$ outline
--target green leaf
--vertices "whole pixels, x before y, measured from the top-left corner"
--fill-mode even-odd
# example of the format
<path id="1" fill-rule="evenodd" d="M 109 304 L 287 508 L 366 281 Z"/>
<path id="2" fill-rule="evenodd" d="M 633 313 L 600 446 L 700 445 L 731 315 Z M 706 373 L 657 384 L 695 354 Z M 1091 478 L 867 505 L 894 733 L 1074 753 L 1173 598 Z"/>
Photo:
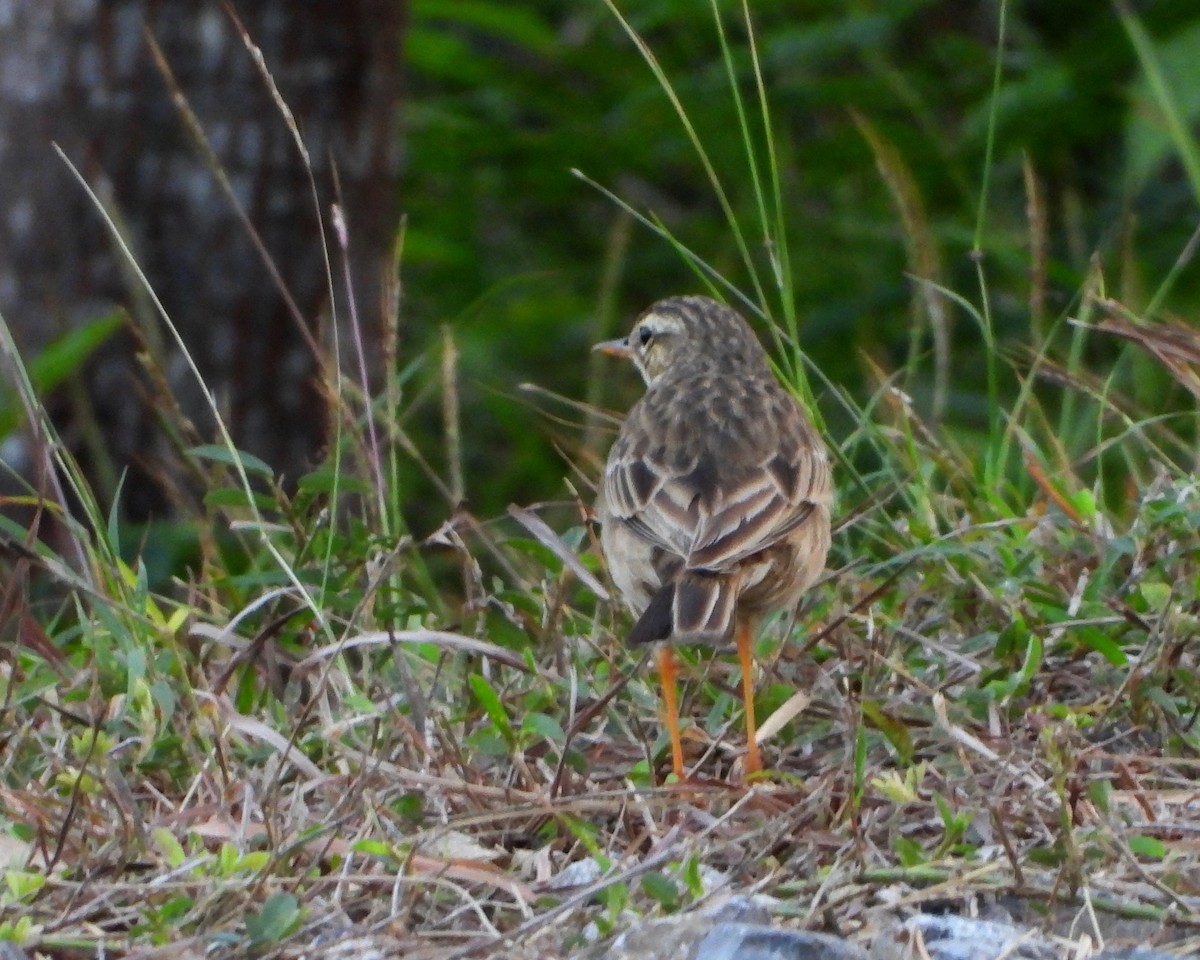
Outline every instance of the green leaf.
<path id="1" fill-rule="evenodd" d="M 273 476 L 273 470 L 265 461 L 245 451 L 235 450 L 216 444 L 195 446 L 186 451 L 187 455 L 199 460 L 206 460 L 231 466 L 235 466 L 239 461 L 247 474 L 258 474 L 269 478 Z"/>
<path id="2" fill-rule="evenodd" d="M 864 717 L 869 725 L 882 732 L 896 750 L 905 766 L 911 762 L 914 750 L 911 736 L 906 725 L 894 719 L 887 714 L 880 704 L 874 701 L 864 700 L 861 705 Z"/>
<path id="3" fill-rule="evenodd" d="M 683 863 L 682 878 L 690 895 L 697 898 L 703 896 L 705 892 L 705 885 L 701 869 L 701 860 L 699 854 L 693 854 Z"/>
<path id="4" fill-rule="evenodd" d="M 123 318 L 120 313 L 110 313 L 90 321 L 70 331 L 53 341 L 28 363 L 28 371 L 31 382 L 39 394 L 53 389 L 78 374 L 91 355 L 110 338 L 122 326 Z"/>
<path id="5" fill-rule="evenodd" d="M 352 847 L 355 852 L 389 861 L 394 860 L 394 852 L 392 847 L 388 844 L 377 840 L 365 839 L 355 842 Z"/>
<path id="6" fill-rule="evenodd" d="M 27 375 L 36 396 L 42 396 L 79 374 L 93 353 L 116 332 L 124 320 L 120 313 L 111 313 L 87 322 L 50 342 L 35 356 L 25 364 Z M 0 397 L 0 438 L 8 435 L 16 428 L 23 415 L 21 405 L 12 401 L 7 390 Z"/>
<path id="7" fill-rule="evenodd" d="M 217 865 L 218 875 L 225 877 L 232 876 L 236 869 L 237 864 L 240 857 L 237 848 L 232 843 L 226 842 L 221 845 L 218 851 L 217 858 Z"/>
<path id="8" fill-rule="evenodd" d="M 865 772 L 868 753 L 867 735 L 865 725 L 860 723 L 856 735 L 854 761 L 853 799 L 856 806 L 861 804 L 865 787 Z"/>
<path id="9" fill-rule="evenodd" d="M 151 836 L 154 844 L 162 854 L 168 866 L 172 868 L 178 868 L 186 859 L 186 853 L 173 834 L 165 828 L 159 827 L 152 831 Z"/>
<path id="10" fill-rule="evenodd" d="M 1161 614 L 1165 611 L 1173 593 L 1173 587 L 1165 582 L 1143 580 L 1136 588 L 1146 604 L 1147 608 L 1150 612 Z"/>
<path id="11" fill-rule="evenodd" d="M 1058 845 L 1048 847 L 1044 846 L 1030 849 L 1027 855 L 1032 862 L 1041 866 L 1060 867 L 1067 857 L 1064 852 Z"/>
<path id="12" fill-rule="evenodd" d="M 4 879 L 9 898 L 13 901 L 32 900 L 35 895 L 45 885 L 46 879 L 44 875 L 34 872 L 15 870 L 5 870 Z"/>
<path id="13" fill-rule="evenodd" d="M 506 742 L 510 749 L 515 748 L 516 738 L 507 713 L 498 695 L 485 678 L 481 674 L 474 673 L 469 676 L 468 681 L 474 695 L 494 725 Z"/>
<path id="14" fill-rule="evenodd" d="M 246 930 L 252 945 L 261 946 L 279 942 L 298 926 L 302 918 L 302 914 L 297 897 L 288 893 L 278 893 L 268 898 L 260 912 L 246 917 Z"/>
<path id="15" fill-rule="evenodd" d="M 522 733 L 531 733 L 558 745 L 564 744 L 566 735 L 560 723 L 553 717 L 543 713 L 535 712 L 525 716 L 521 726 Z"/>
<path id="16" fill-rule="evenodd" d="M 1104 631 L 1094 628 L 1080 628 L 1079 636 L 1083 643 L 1102 655 L 1114 666 L 1123 666 L 1129 661 L 1124 649 Z"/>
<path id="17" fill-rule="evenodd" d="M 1112 810 L 1112 786 L 1109 780 L 1097 780 L 1089 783 L 1087 789 L 1087 796 L 1100 812 L 1107 814 Z"/>
<path id="18" fill-rule="evenodd" d="M 567 813 L 560 813 L 558 817 L 571 833 L 588 851 L 592 856 L 596 858 L 602 870 L 608 870 L 610 865 L 599 841 L 600 830 L 597 825 Z"/>
<path id="19" fill-rule="evenodd" d="M 1200 23 L 1193 24 L 1166 40 L 1154 43 L 1135 17 L 1128 15 L 1122 17 L 1142 67 L 1142 76 L 1133 86 L 1129 97 L 1131 106 L 1126 127 L 1124 155 L 1127 159 L 1127 182 L 1131 192 L 1137 192 L 1155 179 L 1165 161 L 1174 153 L 1179 157 L 1192 182 L 1193 190 L 1200 191 L 1200 159 L 1194 129 L 1200 117 L 1200 86 L 1194 82 L 1195 65 L 1200 59 Z"/>
<path id="20" fill-rule="evenodd" d="M 251 502 L 256 505 L 260 512 L 273 510 L 276 506 L 274 500 L 267 495 L 257 493 L 253 494 L 252 499 L 247 497 L 245 491 L 240 488 L 222 488 L 208 491 L 204 497 L 205 505 L 211 507 L 238 508 L 248 508 Z"/>
<path id="21" fill-rule="evenodd" d="M 623 913 L 628 901 L 629 892 L 627 883 L 613 883 L 597 896 L 605 905 L 610 917 L 614 919 Z"/>
<path id="22" fill-rule="evenodd" d="M 1026 687 L 1039 668 L 1043 658 L 1043 645 L 1041 639 L 1036 633 L 1029 631 L 1023 620 L 1018 617 L 1003 633 L 1008 635 L 1010 629 L 1018 630 L 1025 642 L 1024 658 L 1020 670 L 1003 680 L 993 680 L 987 684 L 987 690 L 997 701 L 1003 702 L 1020 690 Z"/>
<path id="23" fill-rule="evenodd" d="M 30 916 L 19 917 L 16 921 L 0 921 L 0 942 L 8 942 L 15 943 L 18 947 L 27 946 L 31 948 L 38 945 L 44 927 L 40 924 L 35 924 Z M 17 950 L 18 955 L 21 955 L 21 951 Z"/>
<path id="24" fill-rule="evenodd" d="M 309 493 L 332 493 L 335 489 L 342 494 L 354 493 L 359 494 L 366 494 L 371 492 L 373 488 L 371 484 L 359 478 L 347 474 L 325 469 L 311 472 L 301 477 L 297 485 L 300 490 Z"/>
<path id="25" fill-rule="evenodd" d="M 675 882 L 661 873 L 652 872 L 643 876 L 641 883 L 643 891 L 657 901 L 665 910 L 673 911 L 679 907 L 679 892 Z"/>
<path id="26" fill-rule="evenodd" d="M 463 738 L 462 742 L 469 751 L 480 756 L 496 759 L 510 758 L 514 751 L 513 748 L 499 733 L 493 725 L 487 725 L 472 732 Z"/>
<path id="27" fill-rule="evenodd" d="M 1097 514 L 1097 506 L 1095 496 L 1090 490 L 1082 489 L 1068 496 L 1069 501 L 1081 517 L 1087 522 L 1091 523 L 1095 521 Z"/>
<path id="28" fill-rule="evenodd" d="M 425 796 L 417 791 L 401 796 L 393 806 L 399 816 L 415 824 L 420 824 L 425 818 Z"/>
<path id="29" fill-rule="evenodd" d="M 261 871 L 270 863 L 271 853 L 265 850 L 249 851 L 240 858 L 237 864 L 237 871 L 244 873 L 257 873 Z"/>
<path id="30" fill-rule="evenodd" d="M 901 836 L 896 836 L 893 841 L 893 847 L 901 864 L 907 867 L 919 866 L 925 863 L 927 858 L 921 845 L 913 839 Z"/>
<path id="31" fill-rule="evenodd" d="M 172 924 L 185 917 L 194 908 L 194 902 L 192 898 L 183 895 L 179 895 L 169 899 L 156 911 L 157 921 L 162 924 Z"/>
<path id="32" fill-rule="evenodd" d="M 161 712 L 165 721 L 169 722 L 174 715 L 176 704 L 176 695 L 175 691 L 169 682 L 159 679 L 150 683 L 150 693 L 155 704 Z"/>
<path id="33" fill-rule="evenodd" d="M 1130 849 L 1138 856 L 1157 860 L 1163 859 L 1167 852 L 1166 846 L 1160 841 L 1152 837 L 1141 835 L 1132 835 L 1128 840 Z"/>

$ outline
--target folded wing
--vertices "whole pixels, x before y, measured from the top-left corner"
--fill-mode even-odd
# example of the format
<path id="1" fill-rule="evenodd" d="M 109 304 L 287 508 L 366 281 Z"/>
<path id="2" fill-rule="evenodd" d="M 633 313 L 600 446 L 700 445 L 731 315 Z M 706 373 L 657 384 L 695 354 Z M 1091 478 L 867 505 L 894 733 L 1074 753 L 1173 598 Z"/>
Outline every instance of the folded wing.
<path id="1" fill-rule="evenodd" d="M 682 569 L 718 573 L 732 570 L 743 559 L 772 546 L 806 521 L 818 505 L 828 504 L 831 491 L 828 461 L 820 441 L 804 419 L 772 416 L 775 411 L 767 407 L 762 417 L 779 421 L 759 432 L 775 441 L 768 449 L 757 449 L 745 438 L 696 435 L 687 446 L 645 442 L 614 451 L 605 474 L 604 491 L 609 512 L 654 546 L 682 560 Z"/>

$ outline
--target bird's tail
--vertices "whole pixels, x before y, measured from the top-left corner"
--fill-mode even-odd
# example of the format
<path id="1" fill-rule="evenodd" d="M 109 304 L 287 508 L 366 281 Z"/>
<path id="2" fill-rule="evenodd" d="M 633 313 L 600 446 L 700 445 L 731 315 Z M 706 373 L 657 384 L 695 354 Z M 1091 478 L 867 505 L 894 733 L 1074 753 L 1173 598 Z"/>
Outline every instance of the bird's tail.
<path id="1" fill-rule="evenodd" d="M 728 575 L 698 570 L 685 570 L 662 586 L 635 624 L 629 636 L 629 642 L 634 645 L 661 640 L 690 644 L 720 645 L 728 641 L 733 631 L 737 598 L 736 581 Z"/>

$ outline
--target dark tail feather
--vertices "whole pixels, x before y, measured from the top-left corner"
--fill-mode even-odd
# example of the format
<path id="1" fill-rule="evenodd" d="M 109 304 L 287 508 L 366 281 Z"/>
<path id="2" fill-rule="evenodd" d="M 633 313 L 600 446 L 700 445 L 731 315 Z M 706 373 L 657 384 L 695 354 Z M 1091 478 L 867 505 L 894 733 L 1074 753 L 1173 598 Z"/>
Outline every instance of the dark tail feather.
<path id="1" fill-rule="evenodd" d="M 675 590 L 675 582 L 668 582 L 654 596 L 631 630 L 628 641 L 633 646 L 668 639 L 672 633 L 673 617 L 672 613 Z"/>
<path id="2" fill-rule="evenodd" d="M 634 626 L 629 636 L 629 644 L 636 645 L 662 640 L 672 640 L 679 643 L 720 644 L 726 642 L 733 633 L 736 602 L 735 584 L 726 576 L 699 571 L 684 571 L 675 579 L 664 585 L 654 596 Z"/>
<path id="3" fill-rule="evenodd" d="M 733 631 L 737 596 L 735 584 L 728 576 L 698 571 L 685 571 L 677 578 L 673 609 L 673 622 L 676 639 L 682 643 L 721 644 L 729 639 Z"/>

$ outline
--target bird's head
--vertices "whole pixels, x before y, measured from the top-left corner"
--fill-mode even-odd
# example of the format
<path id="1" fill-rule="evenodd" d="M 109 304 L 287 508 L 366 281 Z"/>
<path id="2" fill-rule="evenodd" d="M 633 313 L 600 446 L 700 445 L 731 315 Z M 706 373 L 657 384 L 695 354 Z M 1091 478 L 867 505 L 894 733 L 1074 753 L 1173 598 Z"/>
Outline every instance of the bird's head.
<path id="1" fill-rule="evenodd" d="M 711 368 L 727 368 L 732 376 L 751 363 L 757 369 L 766 365 L 765 354 L 753 332 L 741 316 L 729 307 L 707 297 L 685 296 L 658 301 L 639 316 L 628 337 L 598 343 L 593 349 L 611 355 L 631 359 L 649 387 L 666 376 L 676 376 Z"/>

